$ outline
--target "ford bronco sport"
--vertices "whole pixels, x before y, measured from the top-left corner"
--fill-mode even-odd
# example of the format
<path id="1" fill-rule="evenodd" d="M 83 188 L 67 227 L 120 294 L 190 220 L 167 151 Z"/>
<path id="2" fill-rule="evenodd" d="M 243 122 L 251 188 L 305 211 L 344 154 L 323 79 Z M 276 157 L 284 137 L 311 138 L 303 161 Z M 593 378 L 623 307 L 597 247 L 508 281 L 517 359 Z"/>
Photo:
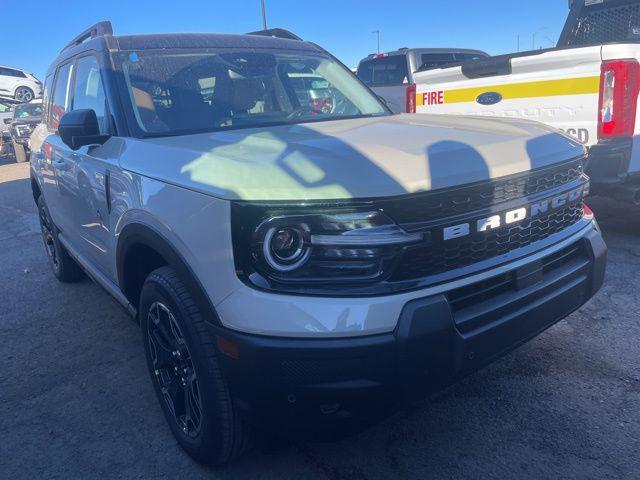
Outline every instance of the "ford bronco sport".
<path id="1" fill-rule="evenodd" d="M 548 127 L 524 121 L 392 114 L 356 76 L 323 49 L 281 29 L 245 35 L 190 34 L 114 36 L 108 22 L 91 27 L 66 46 L 47 72 L 43 121 L 32 134 L 31 174 L 46 251 L 56 277 L 66 283 L 88 275 L 120 302 L 140 324 L 152 382 L 169 425 L 181 446 L 198 461 L 219 465 L 237 456 L 248 445 L 249 429 L 287 429 L 292 433 L 350 428 L 385 413 L 400 401 L 425 395 L 468 374 L 540 333 L 584 304 L 602 286 L 606 249 L 594 218 L 583 202 L 589 183 L 583 172 L 584 146 Z M 322 90 L 320 98 L 303 89 Z"/>

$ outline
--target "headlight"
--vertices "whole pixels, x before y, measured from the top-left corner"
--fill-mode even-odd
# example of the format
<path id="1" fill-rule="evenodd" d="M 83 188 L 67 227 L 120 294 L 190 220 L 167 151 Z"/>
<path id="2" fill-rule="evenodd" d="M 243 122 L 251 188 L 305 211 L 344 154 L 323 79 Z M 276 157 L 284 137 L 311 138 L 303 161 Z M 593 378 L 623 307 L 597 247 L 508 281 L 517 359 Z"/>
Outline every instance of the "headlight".
<path id="1" fill-rule="evenodd" d="M 402 229 L 380 211 L 333 210 L 315 211 L 310 207 L 287 210 L 251 205 L 235 204 L 232 209 L 234 254 L 237 269 L 242 278 L 261 288 L 283 291 L 311 293 L 329 289 L 348 290 L 348 286 L 359 288 L 382 281 L 389 275 L 396 260 L 406 247 L 424 241 L 424 233 L 410 233 Z"/>
<path id="2" fill-rule="evenodd" d="M 309 235 L 299 226 L 270 226 L 264 237 L 262 250 L 264 258 L 268 265 L 277 272 L 286 272 L 295 270 L 304 265 L 310 256 L 311 252 L 311 246 L 308 240 Z"/>

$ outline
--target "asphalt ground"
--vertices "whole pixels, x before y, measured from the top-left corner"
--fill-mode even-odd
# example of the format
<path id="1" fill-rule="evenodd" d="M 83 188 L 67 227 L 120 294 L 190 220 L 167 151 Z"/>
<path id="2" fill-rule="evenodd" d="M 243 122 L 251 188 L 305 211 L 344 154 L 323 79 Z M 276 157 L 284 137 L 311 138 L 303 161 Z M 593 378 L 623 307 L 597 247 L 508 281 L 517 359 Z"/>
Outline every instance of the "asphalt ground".
<path id="1" fill-rule="evenodd" d="M 0 479 L 172 478 L 189 479 L 390 479 L 394 478 L 445 479 L 640 479 L 640 211 L 600 198 L 590 201 L 598 216 L 611 252 L 605 287 L 590 303 L 534 340 L 464 381 L 356 436 L 333 443 L 280 443 L 278 447 L 256 449 L 231 466 L 213 470 L 196 465 L 180 450 L 165 423 L 146 371 L 139 329 L 110 297 L 88 279 L 76 285 L 62 285 L 55 280 L 46 261 L 28 178 L 28 166 L 0 160 Z"/>

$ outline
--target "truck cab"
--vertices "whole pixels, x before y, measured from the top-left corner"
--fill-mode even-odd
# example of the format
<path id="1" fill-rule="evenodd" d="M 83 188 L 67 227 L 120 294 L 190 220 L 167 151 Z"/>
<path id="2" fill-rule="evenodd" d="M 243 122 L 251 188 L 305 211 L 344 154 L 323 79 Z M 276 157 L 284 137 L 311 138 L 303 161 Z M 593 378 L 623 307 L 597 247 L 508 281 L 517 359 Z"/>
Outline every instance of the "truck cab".
<path id="1" fill-rule="evenodd" d="M 637 120 L 637 105 L 640 86 L 640 0 L 574 0 L 569 3 L 570 11 L 556 48 L 503 55 L 415 73 L 414 77 L 417 85 L 416 104 L 417 113 L 487 116 L 528 119 L 544 123 L 561 130 L 589 147 L 590 157 L 587 173 L 591 176 L 593 192 L 612 196 L 640 206 L 640 124 Z"/>

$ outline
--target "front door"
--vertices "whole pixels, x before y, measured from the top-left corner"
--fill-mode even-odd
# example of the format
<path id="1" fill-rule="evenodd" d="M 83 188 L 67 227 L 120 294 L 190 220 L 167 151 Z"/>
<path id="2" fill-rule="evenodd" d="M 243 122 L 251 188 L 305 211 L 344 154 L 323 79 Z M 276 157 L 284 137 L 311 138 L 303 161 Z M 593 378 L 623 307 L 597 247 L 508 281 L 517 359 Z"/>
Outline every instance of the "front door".
<path id="1" fill-rule="evenodd" d="M 61 156 L 60 165 L 56 174 L 58 183 L 64 188 L 67 201 L 68 222 L 67 224 L 68 234 L 74 237 L 69 239 L 80 253 L 104 274 L 113 279 L 112 265 L 109 260 L 110 242 L 111 238 L 109 184 L 110 173 L 117 164 L 117 159 L 109 156 L 109 147 L 93 145 L 82 147 L 74 152 L 67 147 Z M 90 109 L 95 111 L 102 134 L 110 133 L 107 118 L 107 103 L 98 60 L 93 54 L 77 58 L 74 68 L 75 72 L 70 90 L 72 92 L 69 110 Z"/>

